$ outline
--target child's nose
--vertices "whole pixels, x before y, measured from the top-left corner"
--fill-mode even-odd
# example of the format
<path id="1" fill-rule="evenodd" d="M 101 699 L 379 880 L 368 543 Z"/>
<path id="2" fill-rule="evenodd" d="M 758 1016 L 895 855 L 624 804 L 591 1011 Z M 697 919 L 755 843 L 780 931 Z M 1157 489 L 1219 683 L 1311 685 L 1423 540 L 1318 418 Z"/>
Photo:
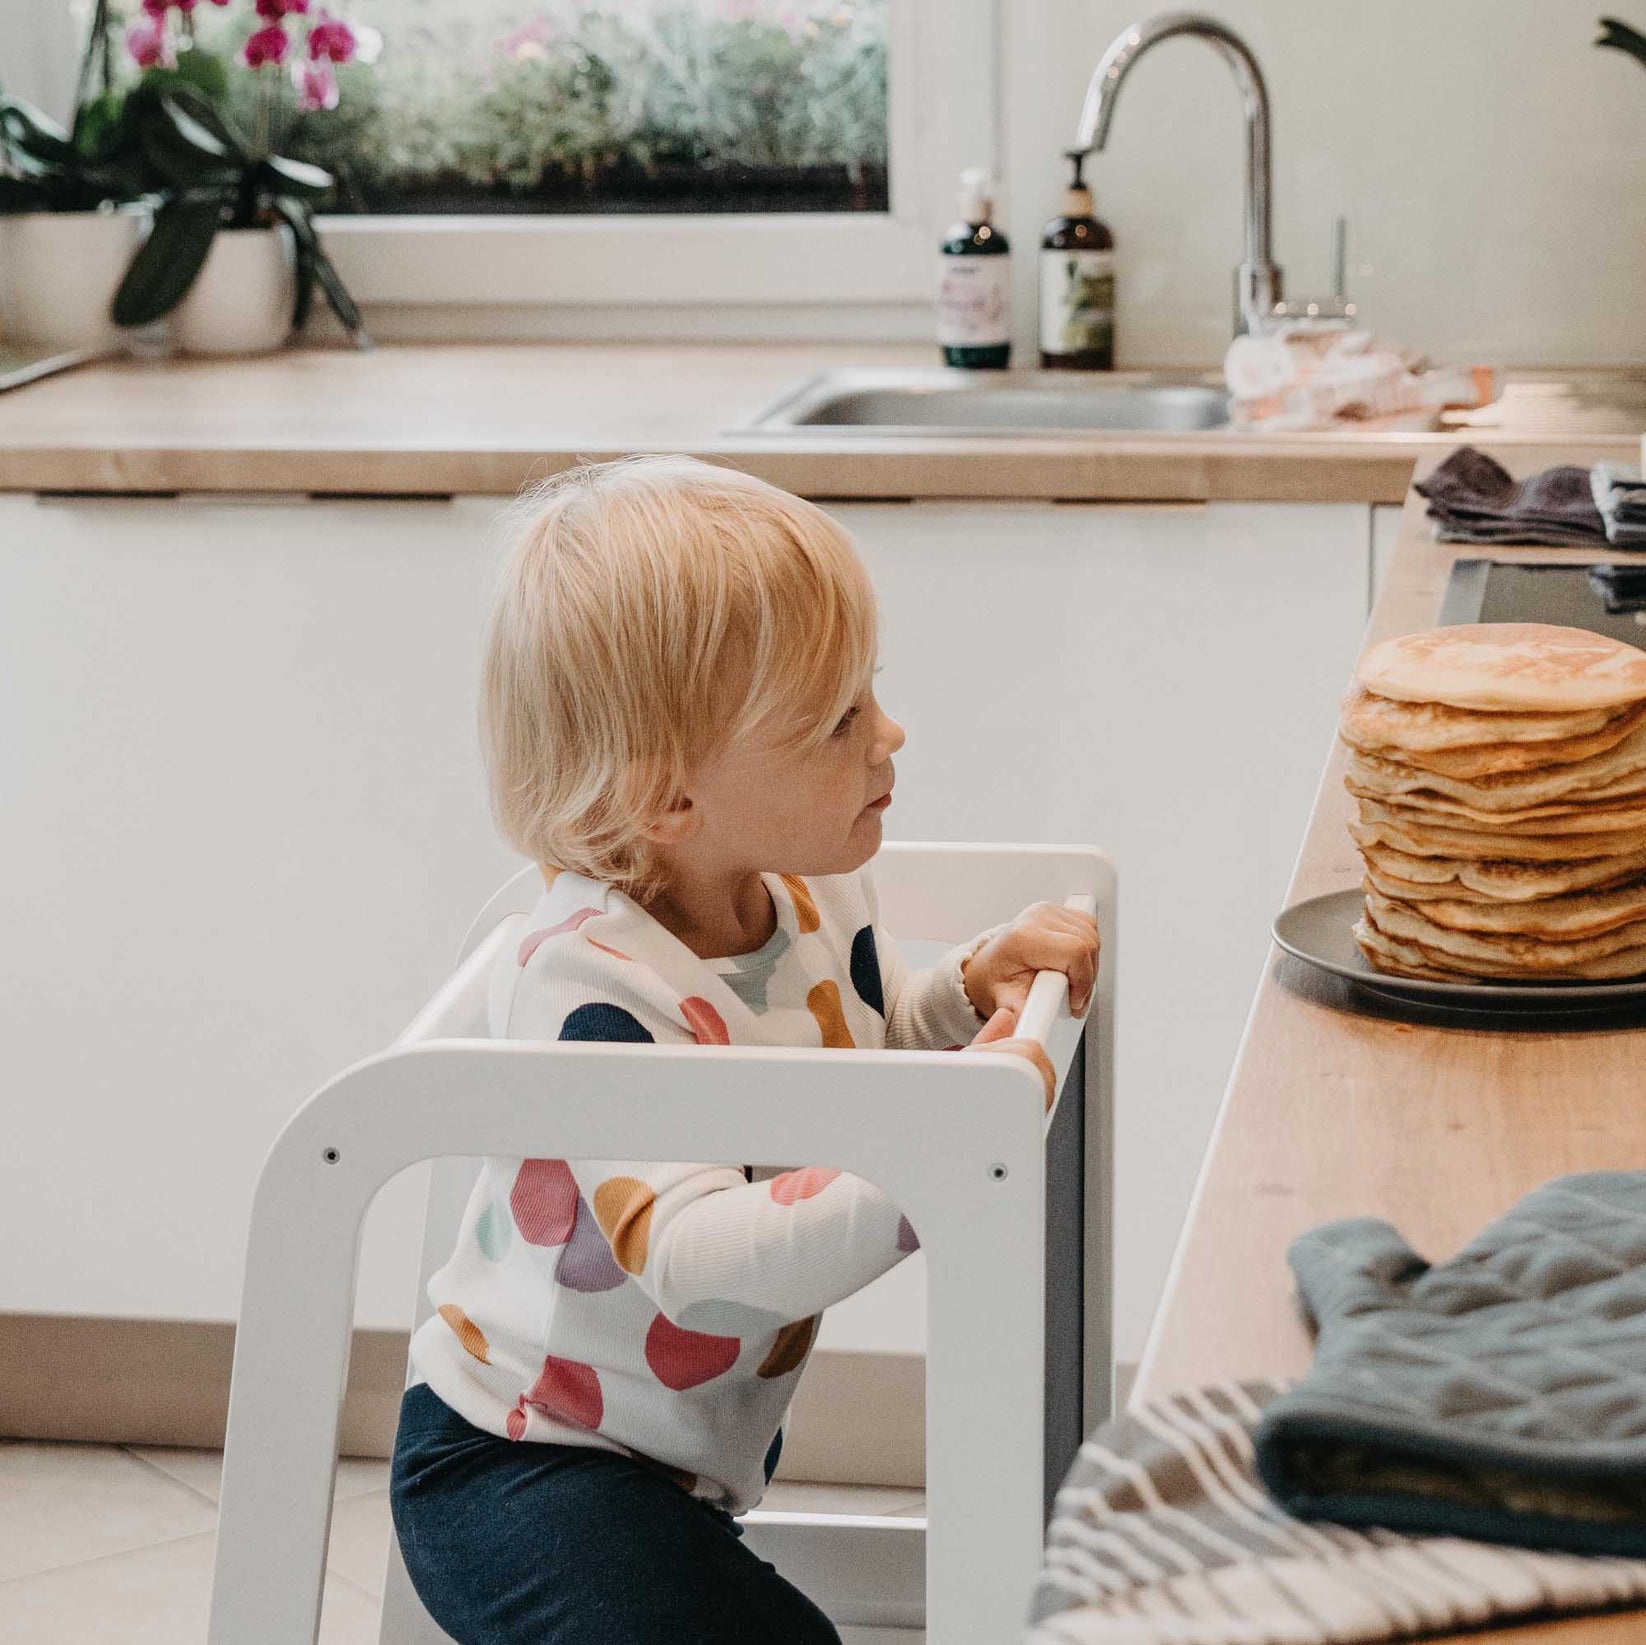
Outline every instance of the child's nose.
<path id="1" fill-rule="evenodd" d="M 887 758 L 896 753 L 903 747 L 906 741 L 906 735 L 903 727 L 889 716 L 882 712 L 880 716 L 880 734 L 877 740 L 877 750 L 882 759 Z"/>

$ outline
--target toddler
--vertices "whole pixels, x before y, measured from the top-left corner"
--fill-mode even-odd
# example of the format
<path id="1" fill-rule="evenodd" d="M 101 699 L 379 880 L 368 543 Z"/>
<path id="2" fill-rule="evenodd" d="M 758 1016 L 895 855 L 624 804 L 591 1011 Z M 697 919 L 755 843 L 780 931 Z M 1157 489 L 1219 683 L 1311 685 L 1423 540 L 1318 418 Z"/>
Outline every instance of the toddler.
<path id="1" fill-rule="evenodd" d="M 538 491 L 501 584 L 484 663 L 482 733 L 495 811 L 504 836 L 541 866 L 546 890 L 491 982 L 491 1033 L 534 1040 L 916 1048 L 975 1045 L 1028 1057 L 1052 1081 L 1039 1046 L 1009 1037 L 1035 971 L 1064 970 L 1078 1012 L 1093 989 L 1099 942 L 1090 918 L 1044 903 L 923 970 L 909 970 L 879 922 L 871 873 L 903 734 L 873 695 L 877 623 L 868 578 L 844 532 L 820 510 L 756 479 L 687 458 L 648 457 L 580 468 Z M 785 1417 L 825 1308 L 864 1287 L 918 1246 L 898 1208 L 870 1183 L 823 1166 L 761 1172 L 719 1162 L 487 1159 L 450 1259 L 429 1284 L 437 1311 L 416 1334 L 393 1460 L 390 1500 L 411 1580 L 433 1616 L 460 1645 L 814 1645 L 839 1638 L 811 1601 L 743 1546 L 734 1516 L 757 1504 L 778 1463 Z"/>

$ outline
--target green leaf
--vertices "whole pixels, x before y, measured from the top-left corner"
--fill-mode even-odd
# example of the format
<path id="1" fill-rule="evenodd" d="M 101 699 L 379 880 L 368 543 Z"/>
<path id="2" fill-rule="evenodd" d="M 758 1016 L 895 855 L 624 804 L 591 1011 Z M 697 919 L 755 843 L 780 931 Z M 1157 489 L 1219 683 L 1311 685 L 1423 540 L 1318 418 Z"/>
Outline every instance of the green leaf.
<path id="1" fill-rule="evenodd" d="M 0 143 L 13 158 L 27 167 L 33 161 L 35 169 L 42 164 L 72 168 L 79 157 L 68 133 L 32 105 L 13 99 L 0 100 Z"/>
<path id="2" fill-rule="evenodd" d="M 167 99 L 209 131 L 233 156 L 242 161 L 250 161 L 250 152 L 246 142 L 229 119 L 223 99 L 214 98 L 192 83 L 179 83 L 170 88 Z"/>
<path id="3" fill-rule="evenodd" d="M 225 187 L 233 183 L 244 169 L 242 162 L 228 151 L 210 132 L 164 100 L 154 114 L 141 123 L 141 148 L 145 159 L 156 174 L 173 188 Z"/>
<path id="4" fill-rule="evenodd" d="M 318 243 L 312 224 L 303 207 L 292 201 L 277 198 L 272 201 L 272 210 L 292 228 L 296 253 L 296 289 L 292 325 L 294 331 L 300 331 L 306 323 L 311 307 L 316 282 L 315 259 Z"/>
<path id="5" fill-rule="evenodd" d="M 297 240 L 300 260 L 306 255 L 310 259 L 314 276 L 333 311 L 358 348 L 371 348 L 359 309 L 325 252 L 307 206 L 295 200 L 275 200 L 274 207 L 291 227 Z"/>
<path id="6" fill-rule="evenodd" d="M 78 153 L 92 159 L 102 158 L 121 142 L 125 135 L 123 128 L 124 98 L 117 93 L 104 93 L 86 102 L 76 112 L 72 142 Z"/>
<path id="7" fill-rule="evenodd" d="M 0 175 L 0 215 L 41 211 L 50 208 L 51 192 L 38 180 Z"/>
<path id="8" fill-rule="evenodd" d="M 208 50 L 197 45 L 179 53 L 175 69 L 169 71 L 180 80 L 192 85 L 213 103 L 219 103 L 229 95 L 229 82 L 227 69 L 223 61 Z"/>
<path id="9" fill-rule="evenodd" d="M 25 146 L 38 146 L 45 151 L 72 151 L 70 135 L 66 130 L 37 107 L 22 100 L 8 97 L 0 99 L 0 128 L 9 140 Z"/>
<path id="10" fill-rule="evenodd" d="M 1646 36 L 1617 18 L 1604 17 L 1598 20 L 1602 33 L 1594 43 L 1598 47 L 1613 48 L 1633 56 L 1646 67 Z"/>
<path id="11" fill-rule="evenodd" d="M 316 277 L 333 311 L 350 335 L 352 341 L 357 348 L 369 349 L 373 346 L 365 329 L 362 315 L 323 248 L 317 249 L 315 261 Z"/>
<path id="12" fill-rule="evenodd" d="M 271 193 L 307 200 L 319 200 L 330 194 L 336 183 L 332 174 L 315 165 L 271 155 L 262 163 L 270 177 L 268 186 Z"/>
<path id="13" fill-rule="evenodd" d="M 189 290 L 209 252 L 227 200 L 221 192 L 202 191 L 185 194 L 166 201 L 156 213 L 151 233 L 136 254 L 114 298 L 111 315 L 117 324 L 128 326 L 146 324 L 170 312 Z"/>
<path id="14" fill-rule="evenodd" d="M 128 100 L 129 118 L 137 132 L 141 152 L 152 172 L 171 188 L 226 188 L 237 181 L 249 162 L 242 143 L 207 95 L 172 71 L 151 71 Z"/>

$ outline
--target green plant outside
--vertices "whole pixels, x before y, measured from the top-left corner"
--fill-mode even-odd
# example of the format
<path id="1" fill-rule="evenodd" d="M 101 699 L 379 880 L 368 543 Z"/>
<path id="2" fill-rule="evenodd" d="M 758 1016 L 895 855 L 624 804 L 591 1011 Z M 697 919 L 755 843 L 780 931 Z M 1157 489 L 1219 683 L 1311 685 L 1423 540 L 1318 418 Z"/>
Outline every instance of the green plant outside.
<path id="1" fill-rule="evenodd" d="M 769 202 L 754 209 L 885 209 L 887 150 L 886 0 L 836 0 L 775 18 L 740 7 L 717 11 L 710 0 L 664 0 L 653 10 L 478 0 L 461 7 L 433 0 L 357 0 L 347 15 L 380 31 L 384 45 L 377 62 L 342 67 L 340 108 L 294 119 L 286 149 L 333 171 L 340 181 L 338 211 L 585 211 L 741 209 L 752 194 Z"/>
<path id="2" fill-rule="evenodd" d="M 82 78 L 99 62 L 108 85 L 83 105 L 87 139 L 117 124 L 124 90 L 188 81 L 205 94 L 256 153 L 280 152 L 322 166 L 339 180 L 328 209 L 349 212 L 885 209 L 887 202 L 887 0 L 821 0 L 776 11 L 769 0 L 659 0 L 655 6 L 603 6 L 594 0 L 355 0 L 339 9 L 383 38 L 381 57 L 340 67 L 341 103 L 335 110 L 304 115 L 281 71 L 247 72 L 233 62 L 254 22 L 249 6 L 196 9 L 197 38 L 170 69 L 137 70 L 109 45 L 139 12 L 138 0 L 98 0 Z M 58 180 L 48 207 L 38 186 L 0 178 L 0 209 L 73 209 L 142 193 L 127 144 L 119 179 L 104 164 Z"/>

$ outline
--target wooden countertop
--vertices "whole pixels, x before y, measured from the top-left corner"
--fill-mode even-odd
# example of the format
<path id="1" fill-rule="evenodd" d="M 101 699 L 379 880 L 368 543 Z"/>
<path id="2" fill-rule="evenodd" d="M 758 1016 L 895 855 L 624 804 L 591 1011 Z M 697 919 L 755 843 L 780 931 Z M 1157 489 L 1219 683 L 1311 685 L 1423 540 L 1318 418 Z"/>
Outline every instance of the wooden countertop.
<path id="1" fill-rule="evenodd" d="M 85 367 L 0 396 L 0 491 L 287 491 L 338 494 L 503 494 L 582 459 L 639 450 L 683 450 L 728 461 L 805 495 L 834 498 L 971 497 L 1191 501 L 1221 500 L 1399 502 L 1416 460 L 1455 443 L 1456 434 L 1096 434 L 1062 438 L 885 438 L 851 434 L 757 435 L 730 433 L 799 381 L 824 369 L 891 364 L 930 366 L 935 352 L 925 345 L 570 345 L 386 346 L 371 353 L 309 348 L 249 359 L 132 361 Z M 1516 376 L 1500 404 L 1472 417 L 1482 439 L 1523 449 L 1538 467 L 1553 440 L 1594 439 L 1600 454 L 1633 461 L 1646 420 L 1646 378 L 1622 373 L 1583 372 Z"/>
<path id="2" fill-rule="evenodd" d="M 1486 1019 L 1377 1010 L 1340 983 L 1271 950 L 1136 1386 L 1140 1395 L 1227 1378 L 1298 1375 L 1312 1362 L 1310 1342 L 1295 1301 L 1285 1250 L 1296 1236 L 1324 1221 L 1355 1215 L 1383 1217 L 1430 1260 L 1445 1258 L 1533 1187 L 1565 1172 L 1646 1167 L 1646 1107 L 1640 1100 L 1645 1014 L 1632 1029 L 1612 1019 L 1506 1030 Z M 1482 548 L 1435 543 L 1414 493 L 1369 627 L 1367 642 L 1434 625 L 1453 558 L 1470 556 L 1582 563 L 1607 556 L 1584 550 Z M 1344 750 L 1330 756 L 1287 900 L 1288 904 L 1359 883 L 1360 861 L 1346 828 L 1353 802 L 1342 786 Z M 1469 1633 L 1470 1645 L 1611 1645 L 1646 1638 L 1646 1619 L 1638 1612 Z M 1557 461 L 1591 462 L 1596 451 L 1586 446 L 1559 453 Z"/>

